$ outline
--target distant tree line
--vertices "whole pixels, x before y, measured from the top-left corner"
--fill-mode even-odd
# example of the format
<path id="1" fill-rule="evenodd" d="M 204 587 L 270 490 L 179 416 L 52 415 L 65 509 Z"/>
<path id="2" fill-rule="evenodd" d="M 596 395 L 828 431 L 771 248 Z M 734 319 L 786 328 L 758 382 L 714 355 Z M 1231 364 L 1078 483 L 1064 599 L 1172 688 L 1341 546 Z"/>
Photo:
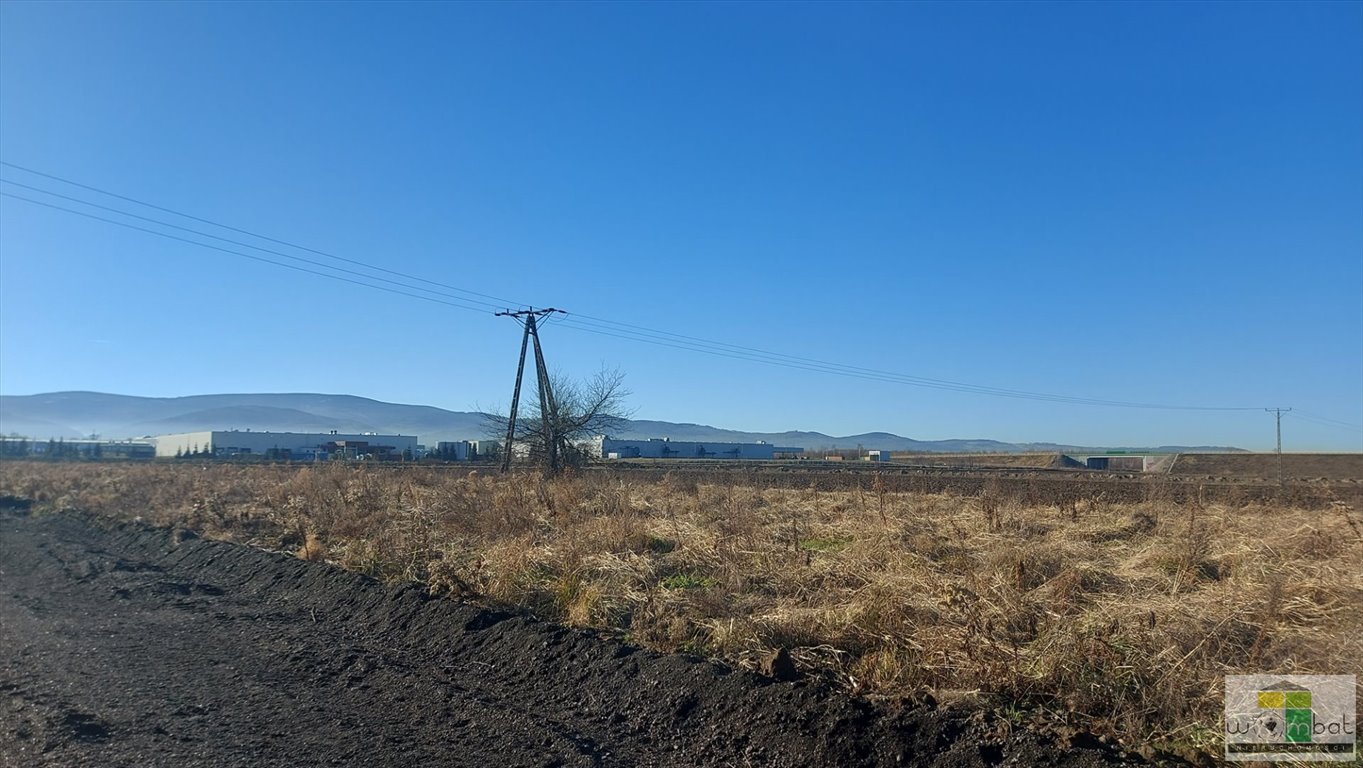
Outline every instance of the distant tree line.
<path id="1" fill-rule="evenodd" d="M 11 435 L 0 442 L 0 457 L 11 458 L 39 458 L 48 460 L 103 459 L 103 446 L 98 442 L 83 448 L 80 444 L 68 443 L 62 438 L 51 438 L 45 442 L 40 440 L 31 440 L 23 436 Z"/>

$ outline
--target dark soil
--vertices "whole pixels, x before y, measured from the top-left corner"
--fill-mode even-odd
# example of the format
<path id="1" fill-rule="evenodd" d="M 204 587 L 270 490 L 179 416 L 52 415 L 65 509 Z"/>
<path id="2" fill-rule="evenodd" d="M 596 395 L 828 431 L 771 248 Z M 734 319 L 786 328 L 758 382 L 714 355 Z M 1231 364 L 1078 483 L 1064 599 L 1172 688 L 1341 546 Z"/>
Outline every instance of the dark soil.
<path id="1" fill-rule="evenodd" d="M 0 766 L 386 766 L 981 766 L 1098 766 L 1119 762 L 1116 755 L 1090 739 L 1072 747 L 964 709 L 886 706 L 855 699 L 810 681 L 782 682 L 680 656 L 651 653 L 596 635 L 427 595 L 417 586 L 389 587 L 357 574 L 256 549 L 200 539 L 187 532 L 97 521 L 68 514 L 33 516 L 13 504 L 0 507 L 0 598 Z"/>

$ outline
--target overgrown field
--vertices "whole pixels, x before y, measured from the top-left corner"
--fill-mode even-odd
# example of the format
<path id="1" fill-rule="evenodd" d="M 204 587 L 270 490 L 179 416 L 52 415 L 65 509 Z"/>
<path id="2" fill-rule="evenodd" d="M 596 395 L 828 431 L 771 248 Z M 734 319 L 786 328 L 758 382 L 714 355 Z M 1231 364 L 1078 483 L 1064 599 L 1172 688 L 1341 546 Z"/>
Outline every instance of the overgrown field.
<path id="1" fill-rule="evenodd" d="M 724 480 L 643 482 L 595 472 L 547 481 L 529 475 L 499 476 L 421 468 L 311 467 L 0 462 L 0 493 L 32 498 L 40 509 L 75 508 L 113 517 L 190 526 L 209 536 L 287 551 L 388 579 L 425 581 L 433 591 L 523 608 L 545 618 L 616 631 L 647 647 L 691 652 L 754 668 L 773 649 L 786 647 L 804 673 L 831 676 L 856 694 L 963 699 L 1060 732 L 1087 730 L 1139 745 L 1218 751 L 1222 675 L 1237 672 L 1358 673 L 1363 653 L 1363 514 L 1340 503 L 1309 508 L 1189 503 L 1019 502 L 991 488 L 976 496 L 891 492 L 871 477 L 861 489 L 834 491 L 753 488 Z"/>

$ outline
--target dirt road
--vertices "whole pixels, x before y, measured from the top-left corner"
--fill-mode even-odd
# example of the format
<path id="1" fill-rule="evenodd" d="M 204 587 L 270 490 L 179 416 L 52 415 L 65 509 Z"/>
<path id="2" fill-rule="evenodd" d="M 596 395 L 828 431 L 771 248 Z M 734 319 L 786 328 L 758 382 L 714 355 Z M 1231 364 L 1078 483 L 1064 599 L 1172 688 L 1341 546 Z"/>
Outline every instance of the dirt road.
<path id="1" fill-rule="evenodd" d="M 814 682 L 782 683 L 682 657 L 654 654 L 586 633 L 425 595 L 418 587 L 390 588 L 356 574 L 246 547 L 202 540 L 187 533 L 0 508 L 0 765 L 5 766 L 565 766 L 840 766 L 1107 765 L 1115 758 L 1102 749 L 1070 749 L 953 710 L 933 708 L 886 709 L 835 693 Z"/>

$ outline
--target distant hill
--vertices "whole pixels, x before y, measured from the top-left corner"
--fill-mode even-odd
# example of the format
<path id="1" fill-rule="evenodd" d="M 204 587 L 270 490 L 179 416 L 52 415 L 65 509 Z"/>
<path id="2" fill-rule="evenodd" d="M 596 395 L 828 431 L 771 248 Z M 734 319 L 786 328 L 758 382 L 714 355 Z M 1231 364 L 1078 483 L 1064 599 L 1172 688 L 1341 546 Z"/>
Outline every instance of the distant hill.
<path id="1" fill-rule="evenodd" d="M 36 439 L 89 437 L 93 433 L 110 440 L 189 431 L 243 429 L 262 431 L 322 432 L 333 430 L 350 433 L 373 432 L 418 436 L 428 446 L 442 440 L 486 439 L 483 414 L 453 411 L 428 406 L 396 404 L 348 395 L 308 394 L 226 394 L 155 398 L 87 392 L 61 392 L 22 396 L 0 396 L 0 433 L 22 435 Z M 634 420 L 613 437 L 643 439 L 664 436 L 678 441 L 751 442 L 760 440 L 782 446 L 816 449 L 836 447 L 947 453 L 1082 452 L 1123 449 L 1145 451 L 1235 451 L 1240 449 L 1213 446 L 1089 447 L 1042 443 L 1009 443 L 985 439 L 923 441 L 884 432 L 839 436 L 807 431 L 768 433 L 747 432 L 688 423 Z"/>
<path id="2" fill-rule="evenodd" d="M 352 433 L 369 431 L 413 435 L 429 440 L 468 439 L 481 436 L 482 414 L 450 411 L 427 406 L 393 404 L 349 395 L 302 394 L 239 394 L 205 395 L 170 398 L 150 398 L 89 392 L 62 392 L 25 396 L 0 396 L 0 433 L 38 437 L 84 437 L 94 433 L 112 439 L 211 429 L 249 429 L 266 431 L 323 432 L 333 430 Z"/>

